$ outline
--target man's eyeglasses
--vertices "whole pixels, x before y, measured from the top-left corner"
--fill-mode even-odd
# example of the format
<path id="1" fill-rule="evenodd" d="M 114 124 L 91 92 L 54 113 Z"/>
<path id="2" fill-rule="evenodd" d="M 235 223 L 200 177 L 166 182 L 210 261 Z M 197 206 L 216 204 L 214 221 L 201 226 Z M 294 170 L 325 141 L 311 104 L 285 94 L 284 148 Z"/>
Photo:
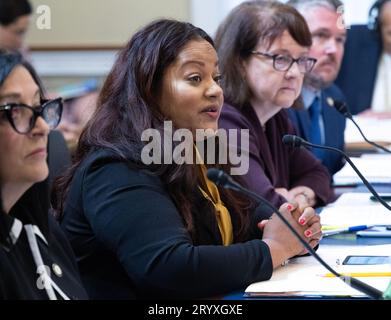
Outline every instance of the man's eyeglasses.
<path id="1" fill-rule="evenodd" d="M 304 56 L 299 58 L 295 59 L 289 55 L 275 54 L 274 55 L 257 51 L 253 51 L 250 53 L 257 55 L 263 56 L 273 60 L 273 66 L 275 70 L 280 71 L 286 71 L 290 69 L 292 65 L 296 62 L 301 73 L 305 73 L 310 72 L 313 68 L 317 60 L 314 58 Z"/>
<path id="2" fill-rule="evenodd" d="M 59 123 L 61 119 L 62 112 L 63 106 L 62 102 L 62 98 L 58 98 L 53 100 L 44 100 L 40 106 L 34 108 L 30 106 L 24 104 L 16 103 L 11 103 L 4 105 L 0 106 L 0 111 L 4 111 L 8 120 L 16 132 L 22 134 L 26 134 L 30 132 L 34 127 L 36 123 L 37 118 L 41 116 L 49 126 L 50 130 L 56 128 Z"/>

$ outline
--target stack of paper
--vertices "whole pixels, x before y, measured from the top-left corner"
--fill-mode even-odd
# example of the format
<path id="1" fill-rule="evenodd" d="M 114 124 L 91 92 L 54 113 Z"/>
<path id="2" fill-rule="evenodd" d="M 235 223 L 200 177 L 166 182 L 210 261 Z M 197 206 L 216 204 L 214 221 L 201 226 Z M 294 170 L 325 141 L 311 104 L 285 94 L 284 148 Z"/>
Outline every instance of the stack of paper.
<path id="1" fill-rule="evenodd" d="M 366 179 L 371 183 L 391 183 L 391 155 L 373 155 L 371 156 L 363 156 L 359 158 L 350 158 Z M 336 186 L 351 185 L 362 183 L 361 180 L 357 174 L 347 162 L 344 167 L 332 177 Z"/>
<path id="2" fill-rule="evenodd" d="M 312 257 L 302 257 L 294 259 L 287 264 L 274 271 L 272 278 L 270 280 L 251 284 L 245 291 L 245 296 L 328 296 L 351 297 L 362 297 L 366 295 L 350 287 L 338 278 L 332 277 L 325 277 L 329 272 Z M 391 245 L 382 245 L 380 246 L 321 246 L 318 251 L 319 255 L 331 265 L 339 272 L 347 273 L 358 272 L 364 273 L 373 272 L 391 272 L 391 265 L 363 266 L 344 266 L 337 264 L 345 259 L 346 255 L 383 255 L 391 253 Z M 391 279 L 391 277 L 367 277 L 356 277 L 360 280 L 376 288 L 381 291 L 385 291 Z"/>
<path id="3" fill-rule="evenodd" d="M 383 207 L 380 203 L 371 201 L 370 198 L 371 194 L 367 193 L 343 193 L 337 201 L 325 207 L 321 212 L 320 216 L 322 225 L 345 225 L 349 226 L 358 225 L 391 225 L 391 211 Z"/>
<path id="4" fill-rule="evenodd" d="M 372 141 L 377 142 L 391 143 L 391 119 L 379 119 L 367 117 L 359 117 L 355 116 L 354 119 L 364 133 L 368 140 Z M 365 142 L 358 130 L 355 126 L 351 121 L 347 121 L 346 125 L 345 134 L 345 144 L 357 143 L 361 143 Z"/>

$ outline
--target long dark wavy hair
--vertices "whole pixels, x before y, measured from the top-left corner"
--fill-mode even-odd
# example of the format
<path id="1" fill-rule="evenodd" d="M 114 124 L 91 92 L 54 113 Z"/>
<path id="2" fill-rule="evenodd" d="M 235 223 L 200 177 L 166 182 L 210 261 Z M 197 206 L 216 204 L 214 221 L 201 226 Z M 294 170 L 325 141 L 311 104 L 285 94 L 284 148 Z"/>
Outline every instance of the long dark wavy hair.
<path id="1" fill-rule="evenodd" d="M 222 74 L 222 86 L 224 91 L 225 99 L 236 107 L 241 108 L 248 103 L 252 95 L 251 91 L 246 80 L 243 62 L 249 59 L 251 53 L 256 47 L 260 41 L 266 46 L 271 46 L 276 39 L 282 35 L 286 29 L 294 40 L 300 45 L 304 47 L 310 47 L 312 44 L 312 39 L 310 31 L 306 22 L 297 10 L 290 6 L 276 1 L 266 0 L 253 0 L 251 1 L 246 1 L 235 7 L 220 25 L 216 33 L 215 40 L 217 50 L 220 62 L 220 70 Z"/>
<path id="2" fill-rule="evenodd" d="M 207 41 L 214 47 L 213 40 L 202 30 L 189 23 L 166 19 L 162 19 L 153 22 L 138 31 L 119 54 L 115 63 L 104 84 L 98 100 L 96 111 L 81 134 L 72 165 L 66 173 L 56 181 L 52 201 L 53 207 L 57 210 L 60 220 L 63 213 L 64 205 L 72 179 L 78 167 L 91 151 L 99 149 L 109 149 L 119 159 L 127 162 L 134 167 L 141 170 L 145 169 L 159 176 L 164 184 L 182 217 L 188 231 L 194 236 L 193 217 L 191 211 L 195 204 L 195 191 L 197 193 L 199 182 L 196 165 L 160 164 L 146 165 L 141 162 L 141 151 L 146 143 L 141 140 L 141 136 L 144 131 L 151 128 L 159 130 L 163 138 L 163 123 L 165 118 L 160 109 L 158 99 L 162 85 L 162 79 L 165 71 L 176 59 L 181 50 L 191 41 Z M 242 208 L 251 205 L 226 191 L 220 190 L 222 198 L 229 208 L 239 214 L 239 225 L 238 232 L 234 235 L 236 241 L 244 240 L 249 223 L 247 210 Z"/>

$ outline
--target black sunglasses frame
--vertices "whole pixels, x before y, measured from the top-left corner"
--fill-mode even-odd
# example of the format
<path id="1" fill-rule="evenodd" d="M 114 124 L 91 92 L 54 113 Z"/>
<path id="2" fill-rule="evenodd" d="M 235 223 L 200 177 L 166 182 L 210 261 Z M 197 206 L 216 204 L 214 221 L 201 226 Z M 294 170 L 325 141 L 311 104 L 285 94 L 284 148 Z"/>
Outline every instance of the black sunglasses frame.
<path id="1" fill-rule="evenodd" d="M 37 120 L 40 115 L 50 127 L 50 124 L 46 120 L 44 116 L 44 111 L 46 107 L 52 103 L 58 103 L 60 109 L 59 112 L 59 118 L 57 124 L 53 127 L 50 128 L 51 130 L 57 127 L 61 120 L 63 108 L 63 102 L 62 97 L 50 100 L 42 100 L 40 107 L 32 107 L 24 104 L 18 103 L 11 103 L 0 106 L 0 111 L 4 111 L 6 115 L 7 119 L 15 131 L 20 134 L 28 134 L 35 126 Z M 17 129 L 12 116 L 12 107 L 23 107 L 27 108 L 33 112 L 33 115 L 30 122 L 29 129 L 25 132 L 21 132 Z"/>

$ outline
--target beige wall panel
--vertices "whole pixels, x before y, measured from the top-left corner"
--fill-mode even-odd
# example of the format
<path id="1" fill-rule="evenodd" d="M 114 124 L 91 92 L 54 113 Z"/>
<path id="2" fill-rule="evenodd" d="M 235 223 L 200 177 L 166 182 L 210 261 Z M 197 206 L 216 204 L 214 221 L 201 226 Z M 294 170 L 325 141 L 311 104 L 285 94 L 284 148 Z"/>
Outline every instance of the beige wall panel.
<path id="1" fill-rule="evenodd" d="M 68 0 L 31 0 L 35 13 L 32 20 L 31 29 L 27 37 L 27 43 L 33 47 L 79 47 L 120 46 L 126 42 L 137 29 L 156 18 L 164 17 L 175 18 L 181 20 L 190 21 L 189 6 L 190 8 L 189 0 Z M 37 25 L 38 14 L 35 12 L 39 5 L 47 5 L 51 11 L 51 30 L 40 30 Z"/>

